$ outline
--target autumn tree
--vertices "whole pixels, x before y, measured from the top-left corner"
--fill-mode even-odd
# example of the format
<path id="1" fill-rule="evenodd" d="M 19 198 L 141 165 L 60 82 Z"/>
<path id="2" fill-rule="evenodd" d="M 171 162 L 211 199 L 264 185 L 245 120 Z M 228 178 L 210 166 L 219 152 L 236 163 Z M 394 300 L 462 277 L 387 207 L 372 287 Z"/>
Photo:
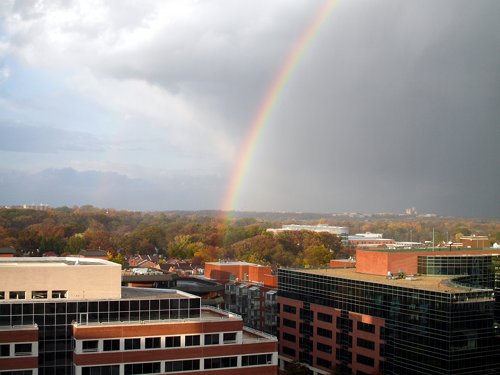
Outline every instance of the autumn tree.
<path id="1" fill-rule="evenodd" d="M 68 253 L 71 254 L 77 254 L 82 250 L 88 249 L 87 248 L 87 241 L 83 233 L 77 233 L 79 234 L 75 234 L 68 239 L 64 250 Z"/>
<path id="2" fill-rule="evenodd" d="M 329 249 L 328 249 L 323 245 L 317 245 L 315 246 L 311 246 L 307 248 L 304 252 L 303 262 L 305 267 L 320 267 L 327 266 L 332 258 L 332 254 Z"/>

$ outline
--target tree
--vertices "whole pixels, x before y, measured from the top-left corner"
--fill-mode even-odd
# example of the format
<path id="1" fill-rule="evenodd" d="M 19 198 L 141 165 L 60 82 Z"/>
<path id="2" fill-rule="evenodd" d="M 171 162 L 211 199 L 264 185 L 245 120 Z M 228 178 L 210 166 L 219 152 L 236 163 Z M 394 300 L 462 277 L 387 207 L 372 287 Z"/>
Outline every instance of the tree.
<path id="1" fill-rule="evenodd" d="M 78 254 L 81 250 L 85 250 L 87 247 L 87 242 L 83 233 L 77 233 L 79 234 L 75 234 L 69 238 L 66 244 L 65 251 L 69 253 L 70 254 Z"/>
<path id="2" fill-rule="evenodd" d="M 332 256 L 331 252 L 323 244 L 318 246 L 311 246 L 307 248 L 304 252 L 304 267 L 319 267 L 328 265 L 330 260 Z"/>

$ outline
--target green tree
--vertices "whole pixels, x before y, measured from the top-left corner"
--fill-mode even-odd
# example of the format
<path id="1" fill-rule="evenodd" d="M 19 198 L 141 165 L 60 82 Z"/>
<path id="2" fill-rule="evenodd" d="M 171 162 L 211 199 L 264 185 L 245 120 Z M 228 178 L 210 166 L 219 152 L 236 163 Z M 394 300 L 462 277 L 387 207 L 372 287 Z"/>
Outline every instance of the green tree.
<path id="1" fill-rule="evenodd" d="M 305 267 L 320 267 L 325 266 L 329 264 L 330 259 L 332 259 L 332 254 L 323 244 L 318 246 L 311 246 L 307 248 L 304 252 L 304 256 L 303 261 Z"/>
<path id="2" fill-rule="evenodd" d="M 64 250 L 70 254 L 78 254 L 81 250 L 85 250 L 87 247 L 87 242 L 83 233 L 77 233 L 79 234 L 75 234 L 69 238 L 66 244 L 66 246 Z"/>

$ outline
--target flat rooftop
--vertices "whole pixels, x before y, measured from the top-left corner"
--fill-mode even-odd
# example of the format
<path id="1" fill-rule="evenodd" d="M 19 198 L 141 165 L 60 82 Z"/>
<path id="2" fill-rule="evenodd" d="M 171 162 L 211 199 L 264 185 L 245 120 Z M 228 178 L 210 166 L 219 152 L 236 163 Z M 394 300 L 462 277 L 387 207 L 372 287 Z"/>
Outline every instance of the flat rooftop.
<path id="1" fill-rule="evenodd" d="M 181 291 L 169 289 L 151 288 L 125 287 L 121 287 L 121 299 L 150 299 L 154 298 L 163 299 L 179 299 L 183 299 L 200 298 L 198 297 Z"/>
<path id="2" fill-rule="evenodd" d="M 206 264 L 226 266 L 246 266 L 263 267 L 267 267 L 265 266 L 257 264 L 241 261 L 224 261 L 220 262 L 208 262 L 204 264 Z"/>
<path id="3" fill-rule="evenodd" d="M 115 265 L 115 263 L 99 259 L 91 258 L 62 257 L 14 257 L 12 258 L 0 258 L 0 267 L 57 267 L 80 266 L 86 266 L 90 265 L 94 266 Z"/>
<path id="4" fill-rule="evenodd" d="M 444 248 L 406 248 L 384 249 L 362 249 L 362 251 L 384 252 L 391 253 L 398 253 L 402 252 L 409 253 L 418 253 L 423 252 L 427 253 L 432 252 L 437 254 L 435 255 L 446 255 L 446 253 L 452 253 L 449 255 L 457 255 L 453 252 L 462 252 L 466 255 L 476 255 L 474 254 L 465 254 L 468 253 L 480 252 L 484 255 L 487 255 L 491 250 L 491 254 L 500 254 L 500 250 L 493 248 L 458 248 L 452 247 L 451 252 L 449 247 Z"/>
<path id="5" fill-rule="evenodd" d="M 414 289 L 442 292 L 467 292 L 472 291 L 471 288 L 460 286 L 452 283 L 453 276 L 418 276 L 406 278 L 399 278 L 389 279 L 385 276 L 368 274 L 356 272 L 355 268 L 327 268 L 325 269 L 297 269 L 297 271 L 311 274 L 320 275 L 367 282 L 371 282 L 379 284 L 395 286 Z M 483 289 L 473 289 L 476 290 L 485 290 Z"/>

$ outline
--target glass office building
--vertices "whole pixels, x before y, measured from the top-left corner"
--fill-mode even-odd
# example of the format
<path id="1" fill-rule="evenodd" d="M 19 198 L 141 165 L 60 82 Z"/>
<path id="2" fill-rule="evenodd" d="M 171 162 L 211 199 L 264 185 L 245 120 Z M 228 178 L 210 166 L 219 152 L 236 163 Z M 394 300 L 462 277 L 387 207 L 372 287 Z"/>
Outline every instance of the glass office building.
<path id="1" fill-rule="evenodd" d="M 278 273 L 278 283 L 280 358 L 284 361 L 282 366 L 293 360 L 307 364 L 313 372 L 322 373 L 335 367 L 340 373 L 373 374 L 500 374 L 500 341 L 496 331 L 493 256 L 418 257 L 419 271 L 433 275 L 402 275 L 397 277 L 358 273 L 353 269 L 296 270 L 290 269 L 280 269 Z"/>

